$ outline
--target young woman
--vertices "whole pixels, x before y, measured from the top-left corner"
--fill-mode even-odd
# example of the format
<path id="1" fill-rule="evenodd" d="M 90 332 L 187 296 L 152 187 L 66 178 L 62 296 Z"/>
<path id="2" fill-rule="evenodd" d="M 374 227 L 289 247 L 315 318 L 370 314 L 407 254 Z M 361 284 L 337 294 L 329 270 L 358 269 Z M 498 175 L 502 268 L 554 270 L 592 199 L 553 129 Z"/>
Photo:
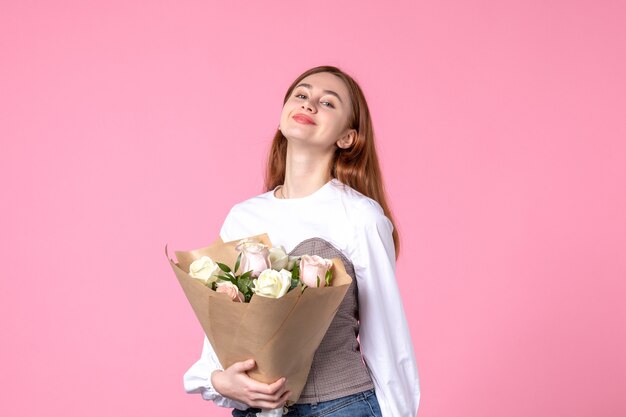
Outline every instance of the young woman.
<path id="1" fill-rule="evenodd" d="M 395 264 L 399 251 L 398 233 L 385 198 L 368 107 L 361 89 L 351 77 L 336 67 L 320 66 L 304 72 L 290 86 L 285 97 L 279 128 L 274 137 L 268 159 L 266 175 L 266 192 L 237 204 L 229 212 L 220 231 L 221 238 L 226 242 L 266 232 L 274 246 L 282 246 L 294 255 L 312 248 L 341 256 L 354 281 L 316 353 L 307 383 L 297 403 L 289 407 L 288 416 L 350 416 L 415 417 L 419 405 L 420 389 L 412 343 L 395 277 Z M 269 409 L 282 407 L 291 392 L 286 390 L 285 377 L 267 385 L 251 379 L 245 372 L 255 367 L 253 360 L 236 363 L 223 370 L 206 336 L 201 357 L 184 375 L 186 392 L 197 393 L 221 406 L 233 408 L 232 416 L 253 416 L 262 408 Z"/>

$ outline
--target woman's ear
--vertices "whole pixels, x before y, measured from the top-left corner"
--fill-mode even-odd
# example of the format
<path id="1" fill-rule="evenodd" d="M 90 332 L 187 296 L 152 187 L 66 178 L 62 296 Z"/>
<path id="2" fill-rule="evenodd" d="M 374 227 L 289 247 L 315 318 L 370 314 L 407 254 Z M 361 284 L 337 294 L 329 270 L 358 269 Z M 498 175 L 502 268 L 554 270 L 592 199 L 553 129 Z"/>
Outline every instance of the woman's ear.
<path id="1" fill-rule="evenodd" d="M 357 133 L 355 129 L 349 129 L 346 133 L 339 138 L 336 143 L 339 148 L 346 149 L 351 147 L 354 143 L 356 139 L 356 135 Z"/>

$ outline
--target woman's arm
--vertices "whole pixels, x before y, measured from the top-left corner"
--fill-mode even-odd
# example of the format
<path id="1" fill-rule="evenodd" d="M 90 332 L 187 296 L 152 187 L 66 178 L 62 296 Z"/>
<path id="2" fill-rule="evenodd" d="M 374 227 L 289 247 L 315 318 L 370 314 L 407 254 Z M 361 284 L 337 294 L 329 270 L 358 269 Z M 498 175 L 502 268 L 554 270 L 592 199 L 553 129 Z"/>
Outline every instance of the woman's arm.
<path id="1" fill-rule="evenodd" d="M 358 288 L 361 351 L 365 362 L 370 369 L 383 417 L 415 417 L 419 406 L 420 394 L 419 380 L 412 342 L 395 275 L 395 250 L 392 236 L 393 226 L 378 204 L 372 201 L 367 201 L 359 216 L 355 216 L 355 235 L 356 241 L 355 266 Z"/>
<path id="2" fill-rule="evenodd" d="M 249 407 L 241 402 L 222 396 L 214 387 L 211 380 L 212 373 L 217 370 L 219 371 L 223 370 L 215 353 L 207 337 L 205 335 L 201 358 L 191 366 L 184 375 L 183 380 L 185 391 L 190 394 L 197 393 L 201 394 L 203 399 L 214 401 L 216 405 L 223 407 L 237 408 L 243 411 Z"/>
<path id="3" fill-rule="evenodd" d="M 249 377 L 246 372 L 255 367 L 255 362 L 251 360 L 235 363 L 224 371 L 207 337 L 205 336 L 201 358 L 184 373 L 184 385 L 186 393 L 200 393 L 203 399 L 212 401 L 219 406 L 245 410 L 249 406 L 267 408 L 277 408 L 283 405 L 290 394 L 286 389 L 286 379 L 280 378 L 272 384 L 261 383 Z"/>

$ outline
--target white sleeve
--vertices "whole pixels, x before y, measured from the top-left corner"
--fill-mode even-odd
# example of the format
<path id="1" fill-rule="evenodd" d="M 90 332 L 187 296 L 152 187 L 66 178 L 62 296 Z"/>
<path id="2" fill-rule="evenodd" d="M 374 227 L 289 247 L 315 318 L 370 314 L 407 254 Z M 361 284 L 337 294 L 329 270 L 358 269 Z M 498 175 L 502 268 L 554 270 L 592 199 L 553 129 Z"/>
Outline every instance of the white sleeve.
<path id="1" fill-rule="evenodd" d="M 206 335 L 205 334 L 203 347 L 200 359 L 191 366 L 185 373 L 183 378 L 184 388 L 187 393 L 193 394 L 200 393 L 204 400 L 211 400 L 218 406 L 223 407 L 236 408 L 241 410 L 245 410 L 249 407 L 244 403 L 223 396 L 215 390 L 211 382 L 211 373 L 217 369 L 223 370 L 218 358 Z M 225 229 L 227 217 L 220 232 L 220 237 L 227 242 L 226 230 Z"/>
<path id="2" fill-rule="evenodd" d="M 419 406 L 420 392 L 418 373 L 413 346 L 395 275 L 395 249 L 392 234 L 393 226 L 379 205 L 370 201 L 355 217 L 356 222 L 354 263 L 358 289 L 361 351 L 365 362 L 370 370 L 383 417 L 415 417 Z"/>
<path id="3" fill-rule="evenodd" d="M 249 406 L 238 401 L 223 396 L 216 391 L 212 385 L 211 380 L 211 373 L 217 369 L 223 370 L 215 353 L 207 337 L 204 335 L 204 343 L 202 351 L 201 358 L 190 367 L 185 373 L 183 378 L 184 388 L 187 393 L 194 394 L 199 393 L 204 400 L 211 400 L 218 406 L 223 407 L 236 408 L 242 410 L 246 410 Z"/>

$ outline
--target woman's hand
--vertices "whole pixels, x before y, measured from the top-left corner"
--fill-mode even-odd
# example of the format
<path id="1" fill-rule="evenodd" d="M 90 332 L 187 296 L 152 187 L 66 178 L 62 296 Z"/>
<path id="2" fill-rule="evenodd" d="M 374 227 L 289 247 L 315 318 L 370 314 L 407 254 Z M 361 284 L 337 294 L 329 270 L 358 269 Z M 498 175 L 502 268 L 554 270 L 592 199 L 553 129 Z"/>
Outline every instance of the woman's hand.
<path id="1" fill-rule="evenodd" d="M 283 377 L 271 384 L 267 384 L 254 380 L 247 375 L 247 372 L 255 367 L 255 361 L 252 359 L 234 363 L 224 371 L 218 370 L 213 372 L 211 376 L 211 381 L 214 387 L 221 395 L 244 403 L 251 407 L 270 409 L 279 408 L 283 406 L 290 394 L 290 391 L 286 391 L 286 378 Z"/>

